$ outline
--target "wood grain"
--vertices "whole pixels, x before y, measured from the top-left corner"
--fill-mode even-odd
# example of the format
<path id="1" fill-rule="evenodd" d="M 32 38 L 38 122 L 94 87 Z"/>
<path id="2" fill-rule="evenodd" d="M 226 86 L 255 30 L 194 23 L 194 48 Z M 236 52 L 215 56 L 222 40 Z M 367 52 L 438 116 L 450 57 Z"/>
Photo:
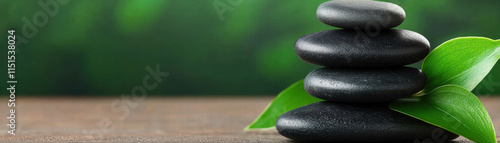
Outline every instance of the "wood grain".
<path id="1" fill-rule="evenodd" d="M 274 131 L 258 132 L 243 132 L 242 129 L 248 124 L 253 121 L 274 97 L 149 97 L 143 100 L 136 100 L 118 97 L 114 98 L 88 98 L 82 97 L 74 98 L 63 98 L 17 97 L 16 110 L 17 128 L 15 137 L 7 133 L 7 126 L 0 126 L 1 135 L 0 142 L 290 142 L 290 140 L 281 136 Z M 489 96 L 480 98 L 492 117 L 496 130 L 500 130 L 500 97 Z M 8 114 L 8 108 L 1 108 L 0 113 L 5 124 Z M 466 139 L 460 138 L 453 142 L 471 142 Z"/>

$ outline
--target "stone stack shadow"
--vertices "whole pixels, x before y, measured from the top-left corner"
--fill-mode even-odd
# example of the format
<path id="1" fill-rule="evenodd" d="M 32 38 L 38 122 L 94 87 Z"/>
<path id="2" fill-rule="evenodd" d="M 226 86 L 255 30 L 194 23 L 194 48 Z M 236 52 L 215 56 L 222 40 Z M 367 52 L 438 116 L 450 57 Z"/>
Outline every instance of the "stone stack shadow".
<path id="1" fill-rule="evenodd" d="M 388 106 L 389 102 L 399 98 L 409 97 L 425 88 L 427 78 L 421 70 L 403 66 L 423 60 L 430 51 L 430 44 L 425 37 L 413 31 L 398 29 L 391 29 L 403 23 L 406 15 L 403 9 L 395 4 L 383 2 L 364 0 L 335 0 L 322 3 L 317 10 L 317 16 L 320 21 L 331 26 L 341 28 L 340 30 L 331 30 L 318 32 L 306 35 L 298 39 L 295 45 L 295 52 L 303 61 L 325 67 L 310 72 L 306 77 L 304 83 L 305 90 L 311 95 L 325 101 L 304 106 L 283 114 L 276 122 L 276 128 L 280 134 L 291 139 L 301 141 L 371 142 L 408 141 L 431 139 L 435 138 L 436 133 L 441 133 L 440 139 L 444 137 L 448 140 L 456 138 L 456 135 L 440 128 L 391 110 Z"/>

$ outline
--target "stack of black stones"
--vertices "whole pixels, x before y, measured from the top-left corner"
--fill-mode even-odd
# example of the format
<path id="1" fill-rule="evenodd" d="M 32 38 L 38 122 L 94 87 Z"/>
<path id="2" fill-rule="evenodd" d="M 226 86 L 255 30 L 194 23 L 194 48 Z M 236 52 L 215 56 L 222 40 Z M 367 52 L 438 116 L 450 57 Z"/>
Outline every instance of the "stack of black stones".
<path id="1" fill-rule="evenodd" d="M 317 11 L 317 16 L 320 22 L 343 29 L 323 31 L 306 35 L 298 39 L 295 46 L 296 54 L 303 60 L 309 63 L 324 66 L 308 74 L 304 82 L 305 89 L 310 95 L 327 101 L 311 104 L 295 109 L 280 116 L 276 123 L 276 128 L 280 134 L 291 139 L 301 141 L 371 142 L 407 141 L 430 140 L 434 142 L 436 138 L 441 142 L 456 138 L 454 134 L 432 125 L 403 114 L 391 110 L 388 106 L 389 102 L 399 98 L 409 97 L 423 89 L 427 80 L 426 76 L 421 70 L 403 66 L 422 60 L 429 53 L 430 45 L 427 39 L 418 33 L 409 30 L 391 29 L 401 24 L 405 18 L 405 11 L 397 5 L 391 3 L 365 0 L 336 0 L 326 2 L 320 5 Z"/>

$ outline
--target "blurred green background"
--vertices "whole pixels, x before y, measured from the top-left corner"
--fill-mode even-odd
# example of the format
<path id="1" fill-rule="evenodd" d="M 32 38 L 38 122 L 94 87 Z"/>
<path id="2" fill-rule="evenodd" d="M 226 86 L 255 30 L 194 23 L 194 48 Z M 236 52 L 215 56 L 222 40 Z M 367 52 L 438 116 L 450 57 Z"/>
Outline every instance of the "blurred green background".
<path id="1" fill-rule="evenodd" d="M 36 27 L 38 31 L 27 43 L 19 44 L 16 60 L 17 90 L 18 94 L 31 95 L 106 95 L 129 94 L 132 88 L 142 84 L 142 78 L 148 74 L 144 67 L 160 65 L 160 70 L 171 74 L 158 87 L 147 93 L 159 95 L 274 95 L 294 82 L 305 77 L 307 73 L 319 67 L 305 63 L 296 56 L 293 49 L 295 40 L 303 35 L 324 30 L 334 29 L 318 21 L 315 15 L 316 7 L 326 0 L 158 0 L 111 0 L 99 1 L 77 0 L 60 0 L 59 11 L 52 16 L 45 12 L 48 16 L 48 21 L 44 26 Z M 500 1 L 496 0 L 403 0 L 391 0 L 405 9 L 408 18 L 397 28 L 413 30 L 427 37 L 433 48 L 454 37 L 467 36 L 482 36 L 500 40 Z M 33 23 L 33 16 L 43 10 L 36 0 L 18 0 L 14 1 L 2 0 L 0 4 L 1 30 L 15 29 L 18 41 L 22 36 L 23 17 Z M 475 89 L 474 93 L 484 95 L 500 94 L 500 66 L 498 63 L 481 84 Z M 5 65 L 0 67 L 2 71 L 7 72 Z M 223 13 L 218 13 L 217 9 L 226 9 Z M 420 67 L 418 63 L 410 66 Z M 7 87 L 3 81 L 1 87 Z M 4 54 L 8 49 L 2 48 Z"/>

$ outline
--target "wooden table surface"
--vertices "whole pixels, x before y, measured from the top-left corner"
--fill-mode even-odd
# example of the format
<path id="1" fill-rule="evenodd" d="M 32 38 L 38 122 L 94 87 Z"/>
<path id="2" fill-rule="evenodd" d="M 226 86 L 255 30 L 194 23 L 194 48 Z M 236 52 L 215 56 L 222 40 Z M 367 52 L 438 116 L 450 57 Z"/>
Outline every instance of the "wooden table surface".
<path id="1" fill-rule="evenodd" d="M 0 142 L 293 142 L 277 134 L 275 130 L 263 132 L 243 132 L 243 127 L 252 122 L 274 97 L 170 97 L 166 98 L 156 97 L 148 97 L 143 100 L 136 100 L 118 97 L 102 98 L 67 98 L 17 97 L 16 108 L 16 136 L 7 134 L 8 126 L 0 126 L 1 135 Z M 496 131 L 500 130 L 500 97 L 480 97 L 490 114 L 495 125 Z M 6 104 L 0 110 L 4 124 L 8 122 L 5 117 L 9 116 Z M 471 142 L 462 137 L 452 142 Z"/>

